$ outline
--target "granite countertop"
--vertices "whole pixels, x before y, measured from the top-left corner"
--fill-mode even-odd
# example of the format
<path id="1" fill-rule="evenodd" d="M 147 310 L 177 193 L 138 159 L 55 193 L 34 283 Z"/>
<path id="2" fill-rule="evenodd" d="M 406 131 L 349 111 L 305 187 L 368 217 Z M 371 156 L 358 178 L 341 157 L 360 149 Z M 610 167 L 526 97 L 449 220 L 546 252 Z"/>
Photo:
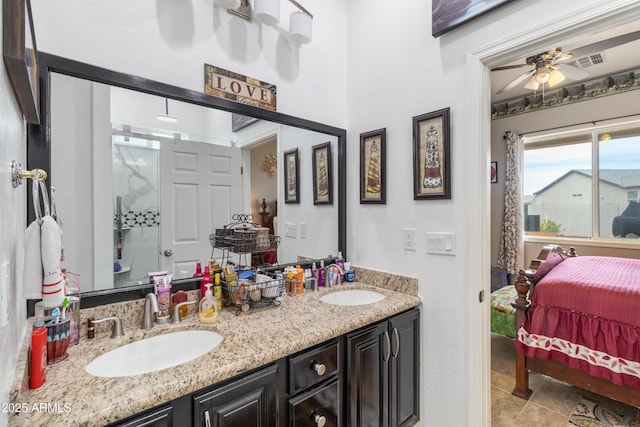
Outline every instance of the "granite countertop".
<path id="1" fill-rule="evenodd" d="M 385 295 L 385 299 L 377 303 L 358 306 L 335 306 L 319 301 L 321 296 L 338 288 L 323 289 L 297 296 L 285 296 L 280 306 L 252 309 L 239 315 L 225 308 L 220 312 L 217 323 L 211 325 L 201 324 L 194 309 L 180 324 L 155 325 L 151 330 L 143 330 L 138 326 L 125 326 L 125 337 L 113 339 L 104 329 L 96 332 L 96 337 L 90 341 L 83 337 L 78 345 L 69 347 L 69 359 L 47 367 L 45 385 L 35 390 L 24 389 L 24 380 L 15 380 L 16 388 L 12 393 L 12 402 L 26 409 L 22 414 L 11 413 L 10 426 L 101 426 L 135 414 L 184 395 L 251 370 L 419 305 L 421 301 L 415 284 L 415 292 L 405 293 L 405 289 L 390 290 L 386 283 L 374 286 L 360 282 L 341 285 L 340 289 L 362 288 L 375 290 Z M 121 345 L 155 335 L 190 329 L 211 330 L 223 334 L 224 342 L 204 355 L 178 366 L 147 374 L 118 378 L 93 377 L 83 369 L 94 358 Z M 16 367 L 16 378 L 23 376 L 25 361 L 23 356 Z"/>

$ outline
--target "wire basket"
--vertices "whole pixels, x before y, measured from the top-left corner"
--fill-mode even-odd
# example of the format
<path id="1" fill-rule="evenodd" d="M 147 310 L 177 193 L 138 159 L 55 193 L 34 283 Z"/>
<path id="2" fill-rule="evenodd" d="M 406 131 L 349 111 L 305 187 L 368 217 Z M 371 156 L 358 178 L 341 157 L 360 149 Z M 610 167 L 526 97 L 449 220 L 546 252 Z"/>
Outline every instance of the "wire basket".
<path id="1" fill-rule="evenodd" d="M 225 306 L 238 308 L 237 314 L 253 308 L 272 306 L 279 306 L 284 292 L 284 277 L 264 274 L 260 274 L 256 274 L 254 279 L 241 279 L 228 283 L 225 281 L 221 281 L 223 296 L 223 301 Z"/>

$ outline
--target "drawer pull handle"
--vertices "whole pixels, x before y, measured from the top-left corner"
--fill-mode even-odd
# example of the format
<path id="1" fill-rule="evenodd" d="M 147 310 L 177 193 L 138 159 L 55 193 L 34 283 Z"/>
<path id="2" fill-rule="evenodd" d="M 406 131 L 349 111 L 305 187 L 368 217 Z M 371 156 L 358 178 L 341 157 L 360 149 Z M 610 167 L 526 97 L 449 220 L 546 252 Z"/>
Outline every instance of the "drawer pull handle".
<path id="1" fill-rule="evenodd" d="M 400 347 L 400 343 L 399 334 L 397 328 L 394 327 L 393 330 L 395 341 L 396 343 L 396 347 L 395 351 L 392 352 L 392 356 L 395 358 L 397 358 L 399 353 Z"/>
<path id="2" fill-rule="evenodd" d="M 318 376 L 321 376 L 325 374 L 326 370 L 326 366 L 323 364 L 313 361 L 311 365 L 311 369 L 312 369 L 316 372 Z"/>
<path id="3" fill-rule="evenodd" d="M 388 331 L 385 330 L 384 333 L 386 344 L 387 350 L 387 354 L 385 355 L 383 360 L 385 363 L 389 361 L 391 354 L 391 346 L 390 337 Z"/>
<path id="4" fill-rule="evenodd" d="M 324 427 L 326 423 L 326 417 L 322 416 L 318 414 L 314 414 L 316 415 L 313 415 L 313 419 L 317 427 Z"/>
<path id="5" fill-rule="evenodd" d="M 204 413 L 205 423 L 205 427 L 211 427 L 211 423 L 209 411 L 207 410 L 206 409 Z"/>

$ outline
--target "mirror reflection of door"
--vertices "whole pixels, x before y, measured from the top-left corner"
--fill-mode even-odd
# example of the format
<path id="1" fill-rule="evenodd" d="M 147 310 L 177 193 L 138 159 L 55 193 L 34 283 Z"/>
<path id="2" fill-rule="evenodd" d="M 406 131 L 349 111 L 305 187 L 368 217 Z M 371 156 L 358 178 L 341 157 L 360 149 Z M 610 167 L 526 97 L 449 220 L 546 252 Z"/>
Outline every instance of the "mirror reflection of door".
<path id="1" fill-rule="evenodd" d="M 223 228 L 234 213 L 242 212 L 241 152 L 239 148 L 179 140 L 173 142 L 163 141 L 161 148 L 161 218 L 168 226 L 162 228 L 162 269 L 170 272 L 176 278 L 192 277 L 195 263 L 201 260 L 205 265 L 213 249 L 208 237 L 217 228 Z"/>

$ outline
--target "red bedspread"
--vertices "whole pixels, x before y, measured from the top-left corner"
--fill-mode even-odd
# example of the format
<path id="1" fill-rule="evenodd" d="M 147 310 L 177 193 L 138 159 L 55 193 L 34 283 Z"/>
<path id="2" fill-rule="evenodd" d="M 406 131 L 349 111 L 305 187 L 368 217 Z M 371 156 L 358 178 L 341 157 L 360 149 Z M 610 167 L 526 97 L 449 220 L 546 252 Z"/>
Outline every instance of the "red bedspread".
<path id="1" fill-rule="evenodd" d="M 586 371 L 592 375 L 605 378 L 617 384 L 634 386 L 640 388 L 640 260 L 609 257 L 584 257 L 567 258 L 556 266 L 537 283 L 531 299 L 532 305 L 527 314 L 527 318 L 518 332 L 516 347 L 527 356 L 558 361 L 568 366 Z"/>

